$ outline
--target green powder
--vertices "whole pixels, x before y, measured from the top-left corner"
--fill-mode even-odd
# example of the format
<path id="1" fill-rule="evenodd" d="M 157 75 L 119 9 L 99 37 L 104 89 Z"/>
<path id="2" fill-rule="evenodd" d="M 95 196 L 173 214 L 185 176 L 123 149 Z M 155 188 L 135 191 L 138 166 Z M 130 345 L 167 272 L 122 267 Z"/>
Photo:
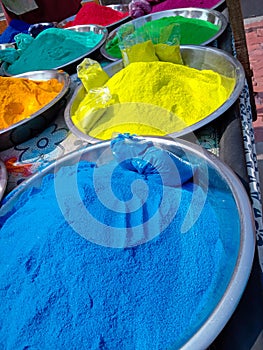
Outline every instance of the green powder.
<path id="1" fill-rule="evenodd" d="M 21 54 L 19 58 L 12 64 L 8 68 L 8 72 L 13 75 L 36 70 L 43 70 L 56 68 L 64 65 L 91 51 L 102 39 L 102 34 L 97 34 L 91 31 L 89 32 L 78 32 L 71 30 L 55 28 L 50 28 L 40 33 Z"/>
<path id="2" fill-rule="evenodd" d="M 174 23 L 180 24 L 180 31 L 181 33 L 180 44 L 183 45 L 193 44 L 198 45 L 203 43 L 208 40 L 215 35 L 219 31 L 219 27 L 216 25 L 207 21 L 191 18 L 187 18 L 180 16 L 175 16 L 171 17 L 164 17 L 160 19 L 148 22 L 135 31 L 141 33 L 146 32 L 150 34 L 150 36 L 154 38 L 157 37 L 161 29 Z M 106 49 L 107 53 L 113 57 L 122 58 L 121 53 L 119 47 L 119 41 L 117 35 L 113 39 L 108 41 L 106 45 Z"/>

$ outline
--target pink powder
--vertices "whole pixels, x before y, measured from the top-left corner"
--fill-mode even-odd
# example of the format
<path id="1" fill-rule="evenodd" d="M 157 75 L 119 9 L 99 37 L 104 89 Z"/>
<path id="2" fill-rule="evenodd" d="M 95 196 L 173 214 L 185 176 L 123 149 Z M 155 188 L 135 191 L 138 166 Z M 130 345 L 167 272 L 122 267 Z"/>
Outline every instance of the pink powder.
<path id="1" fill-rule="evenodd" d="M 65 28 L 78 25 L 93 24 L 101 25 L 102 26 L 106 26 L 116 22 L 128 16 L 129 14 L 128 12 L 124 13 L 113 9 L 109 7 L 98 4 L 94 2 L 89 2 L 84 5 L 81 8 L 73 21 L 70 21 L 64 26 Z"/>
<path id="2" fill-rule="evenodd" d="M 194 7 L 199 8 L 210 9 L 217 5 L 217 4 L 222 1 L 216 0 L 166 0 L 153 6 L 152 9 L 151 13 L 157 12 L 165 10 L 168 10 L 180 8 Z"/>

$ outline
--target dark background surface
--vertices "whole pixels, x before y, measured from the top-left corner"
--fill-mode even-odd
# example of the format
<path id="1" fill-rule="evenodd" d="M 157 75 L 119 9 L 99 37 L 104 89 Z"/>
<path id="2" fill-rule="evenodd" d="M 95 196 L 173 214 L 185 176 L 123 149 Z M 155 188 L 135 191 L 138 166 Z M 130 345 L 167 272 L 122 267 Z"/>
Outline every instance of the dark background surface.
<path id="1" fill-rule="evenodd" d="M 263 0 L 240 0 L 243 16 L 245 19 L 248 18 L 252 17 L 263 16 Z"/>

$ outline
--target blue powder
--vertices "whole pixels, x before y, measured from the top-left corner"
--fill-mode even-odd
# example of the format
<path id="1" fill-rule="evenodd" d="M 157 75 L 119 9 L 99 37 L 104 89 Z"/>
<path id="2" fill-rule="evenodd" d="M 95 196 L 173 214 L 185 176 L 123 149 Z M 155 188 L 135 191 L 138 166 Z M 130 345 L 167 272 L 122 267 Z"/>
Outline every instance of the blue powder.
<path id="1" fill-rule="evenodd" d="M 30 25 L 20 20 L 14 19 L 12 20 L 11 20 L 8 26 L 3 32 L 0 36 L 0 44 L 9 43 L 14 43 L 15 41 L 15 36 L 20 33 L 28 33 L 28 30 Z"/>
<path id="2" fill-rule="evenodd" d="M 45 176 L 40 187 L 27 190 L 20 198 L 10 213 L 1 217 L 0 276 L 0 349 L 90 349 L 135 350 L 167 349 L 171 346 L 178 348 L 196 331 L 214 306 L 213 298 L 224 253 L 219 234 L 219 224 L 213 209 L 207 201 L 202 189 L 187 180 L 182 188 L 170 186 L 165 198 L 173 209 L 180 203 L 174 218 L 160 234 L 144 243 L 128 248 L 112 248 L 92 243 L 73 230 L 71 226 L 75 222 L 86 232 L 96 230 L 95 226 L 89 225 L 81 213 L 76 194 L 69 188 L 77 168 L 77 184 L 85 209 L 99 220 L 104 220 L 108 226 L 117 228 L 138 225 L 139 219 L 156 215 L 160 221 L 165 221 L 167 217 L 158 211 L 165 190 L 155 177 L 126 169 L 114 160 L 97 168 L 94 164 L 83 160 L 77 165 L 61 168 L 56 175 L 50 174 Z M 130 213 L 127 222 L 122 214 L 105 207 L 98 201 L 98 195 L 110 193 L 106 179 L 112 172 L 111 189 L 118 200 L 125 202 L 134 197 L 144 202 L 145 190 L 148 197 L 141 209 Z M 182 233 L 180 229 L 188 210 L 195 190 L 200 201 L 205 200 L 204 207 L 197 221 L 189 231 Z M 138 192 L 131 192 L 131 184 L 137 179 Z M 94 174 L 97 178 L 96 193 L 94 187 Z M 149 188 L 146 192 L 145 182 Z"/>

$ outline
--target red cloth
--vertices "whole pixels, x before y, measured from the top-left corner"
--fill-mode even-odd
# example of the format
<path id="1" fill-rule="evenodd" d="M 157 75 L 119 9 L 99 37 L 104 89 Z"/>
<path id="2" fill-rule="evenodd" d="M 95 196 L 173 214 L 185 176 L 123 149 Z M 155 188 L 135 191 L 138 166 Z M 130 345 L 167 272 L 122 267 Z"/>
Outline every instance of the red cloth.
<path id="1" fill-rule="evenodd" d="M 19 16 L 16 15 L 5 8 L 1 2 L 8 24 L 12 19 L 18 19 L 23 21 L 29 24 L 33 24 L 43 22 L 59 22 L 67 18 L 76 14 L 80 10 L 81 6 L 81 0 L 35 0 L 35 1 L 39 7 L 38 9 L 31 11 Z"/>

